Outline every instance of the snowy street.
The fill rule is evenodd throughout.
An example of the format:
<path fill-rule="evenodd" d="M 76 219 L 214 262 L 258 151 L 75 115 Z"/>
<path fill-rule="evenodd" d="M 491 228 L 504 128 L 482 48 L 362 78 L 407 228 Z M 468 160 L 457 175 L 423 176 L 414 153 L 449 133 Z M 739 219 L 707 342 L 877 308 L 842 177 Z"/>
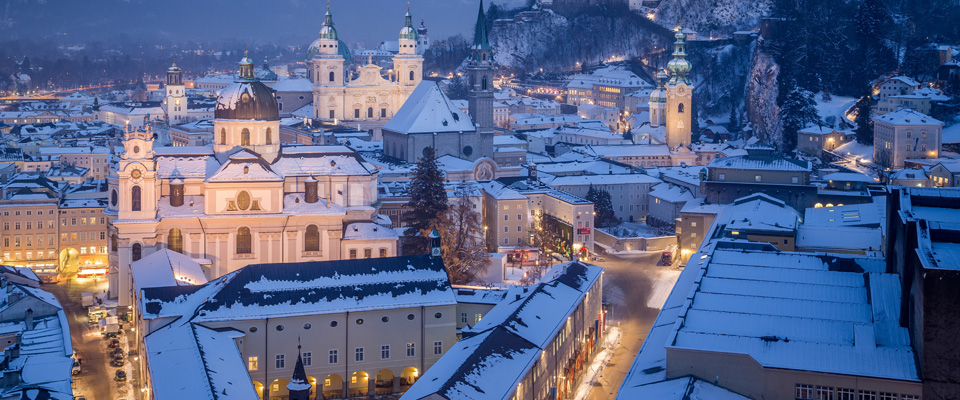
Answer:
<path fill-rule="evenodd" d="M 679 275 L 679 271 L 672 267 L 657 266 L 660 257 L 660 253 L 651 253 L 640 258 L 622 259 L 606 255 L 606 261 L 593 261 L 592 263 L 605 268 L 604 281 L 604 297 L 613 316 L 608 323 L 613 327 L 619 327 L 621 336 L 610 361 L 603 369 L 592 390 L 586 398 L 590 400 L 614 399 L 616 392 L 630 367 L 660 309 Z"/>

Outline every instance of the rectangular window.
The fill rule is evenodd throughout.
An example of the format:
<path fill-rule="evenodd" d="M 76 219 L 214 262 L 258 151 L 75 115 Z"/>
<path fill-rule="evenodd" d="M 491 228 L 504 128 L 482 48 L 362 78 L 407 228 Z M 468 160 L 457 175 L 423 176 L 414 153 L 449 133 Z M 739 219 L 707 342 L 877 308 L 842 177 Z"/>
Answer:
<path fill-rule="evenodd" d="M 355 348 L 355 362 L 363 362 L 364 360 L 364 350 L 361 346 L 360 348 Z"/>
<path fill-rule="evenodd" d="M 898 396 L 896 393 L 880 392 L 879 395 L 879 400 L 898 400 Z"/>
<path fill-rule="evenodd" d="M 349 258 L 352 259 L 356 259 L 357 257 L 357 250 L 355 249 L 350 249 L 349 252 Z"/>
<path fill-rule="evenodd" d="M 26 230 L 31 230 L 33 225 L 31 221 L 27 221 L 25 227 Z"/>
<path fill-rule="evenodd" d="M 837 400 L 855 400 L 855 391 L 852 389 L 838 388 L 837 391 Z"/>
<path fill-rule="evenodd" d="M 918 395 L 914 395 L 902 394 L 901 396 L 901 400 L 920 400 L 920 396 Z"/>
<path fill-rule="evenodd" d="M 21 222 L 15 222 L 14 225 L 14 229 L 19 231 L 20 229 L 21 231 Z"/>
<path fill-rule="evenodd" d="M 443 350 L 442 341 L 434 341 L 433 346 L 434 351 L 433 352 L 434 355 L 441 355 Z"/>
<path fill-rule="evenodd" d="M 99 239 L 102 240 L 106 240 L 106 231 L 101 231 L 99 234 Z"/>
<path fill-rule="evenodd" d="M 331 364 L 338 364 L 338 350 L 334 349 L 328 351 L 328 363 Z"/>
<path fill-rule="evenodd" d="M 406 356 L 409 357 L 415 357 L 416 355 L 416 344 L 414 343 L 407 343 L 406 346 Z"/>
<path fill-rule="evenodd" d="M 813 386 L 805 384 L 797 384 L 795 391 L 795 398 L 798 400 L 813 400 Z"/>
<path fill-rule="evenodd" d="M 302 358 L 304 366 L 307 367 L 312 366 L 312 352 L 303 352 L 302 354 Z"/>
<path fill-rule="evenodd" d="M 285 354 L 277 354 L 275 360 L 275 368 L 278 369 L 284 369 L 285 367 Z"/>
<path fill-rule="evenodd" d="M 467 324 L 467 313 L 463 312 L 461 312 L 460 315 L 461 323 L 463 324 Z"/>
<path fill-rule="evenodd" d="M 248 370 L 253 371 L 255 371 L 259 369 L 258 358 L 259 357 L 253 356 L 252 357 L 248 357 Z"/>
<path fill-rule="evenodd" d="M 858 393 L 858 400 L 876 400 L 877 396 L 876 397 L 876 392 L 870 391 L 866 391 L 860 390 Z"/>
<path fill-rule="evenodd" d="M 386 248 L 382 248 L 380 249 L 379 250 L 379 257 L 382 258 L 387 257 L 387 250 Z"/>
<path fill-rule="evenodd" d="M 71 233 L 71 241 L 76 242 L 77 240 L 77 233 Z"/>
<path fill-rule="evenodd" d="M 77 225 L 77 219 L 76 217 L 72 217 L 71 220 L 71 226 L 73 226 Z"/>
<path fill-rule="evenodd" d="M 755 175 L 755 182 L 761 182 L 761 176 L 759 175 Z"/>
<path fill-rule="evenodd" d="M 718 180 L 723 181 L 725 180 L 725 174 L 721 173 L 718 176 Z"/>
<path fill-rule="evenodd" d="M 386 360 L 390 358 L 390 346 L 388 345 L 382 345 L 381 348 L 381 358 L 382 360 Z"/>
<path fill-rule="evenodd" d="M 371 258 L 372 258 L 372 249 L 364 249 L 364 258 L 368 259 Z"/>

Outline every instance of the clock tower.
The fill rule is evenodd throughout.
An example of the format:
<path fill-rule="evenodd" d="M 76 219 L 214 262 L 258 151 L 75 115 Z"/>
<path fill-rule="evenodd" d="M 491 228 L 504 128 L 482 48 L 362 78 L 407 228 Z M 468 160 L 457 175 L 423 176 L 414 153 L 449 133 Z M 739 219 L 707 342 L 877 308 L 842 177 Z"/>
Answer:
<path fill-rule="evenodd" d="M 156 164 L 154 154 L 154 133 L 148 124 L 145 129 L 126 133 L 123 144 L 124 152 L 120 157 L 117 168 L 118 220 L 151 220 L 156 218 L 157 204 L 160 186 L 156 173 Z"/>
<path fill-rule="evenodd" d="M 671 150 L 675 150 L 681 146 L 687 146 L 691 145 L 692 93 L 694 88 L 691 81 L 687 76 L 691 69 L 691 65 L 686 59 L 684 35 L 679 27 L 675 35 L 676 41 L 672 59 L 667 66 L 670 73 L 670 78 L 666 86 L 666 105 L 665 109 L 666 143 Z"/>

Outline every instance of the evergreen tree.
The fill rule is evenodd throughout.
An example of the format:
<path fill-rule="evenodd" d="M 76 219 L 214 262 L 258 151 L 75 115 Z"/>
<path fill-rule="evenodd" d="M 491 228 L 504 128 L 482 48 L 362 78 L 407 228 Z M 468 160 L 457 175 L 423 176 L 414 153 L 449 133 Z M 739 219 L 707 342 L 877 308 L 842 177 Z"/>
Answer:
<path fill-rule="evenodd" d="M 598 228 L 603 228 L 617 225 L 619 221 L 615 215 L 610 194 L 604 190 L 594 188 L 591 183 L 586 196 L 586 200 L 591 201 L 594 205 L 595 215 L 594 222 L 594 226 Z"/>
<path fill-rule="evenodd" d="M 857 142 L 861 144 L 872 145 L 873 141 L 872 102 L 867 99 L 870 99 L 866 97 L 857 102 L 857 117 L 856 121 L 857 125 L 855 132 Z"/>
<path fill-rule="evenodd" d="M 888 30 L 895 25 L 886 7 L 881 0 L 864 0 L 859 9 L 855 20 L 857 48 L 859 57 L 855 65 L 859 67 L 860 84 L 864 85 L 882 75 L 896 69 L 896 59 L 892 50 L 887 46 Z"/>
<path fill-rule="evenodd" d="M 438 221 L 437 228 L 441 236 L 441 243 L 442 257 L 450 277 L 451 282 L 455 284 L 467 284 L 475 281 L 478 275 L 482 274 L 489 265 L 482 238 L 481 215 L 475 210 L 468 194 L 468 186 L 462 182 L 455 190 L 456 202 L 442 216 Z"/>
<path fill-rule="evenodd" d="M 424 150 L 424 157 L 420 158 L 416 166 L 412 172 L 413 176 L 408 189 L 410 200 L 405 206 L 411 209 L 405 216 L 410 223 L 405 233 L 404 253 L 408 255 L 426 254 L 429 250 L 427 236 L 436 224 L 438 218 L 448 209 L 447 196 L 444 188 L 443 173 L 440 171 L 434 149 L 429 147 Z"/>
<path fill-rule="evenodd" d="M 730 132 L 733 133 L 739 132 L 741 128 L 740 123 L 740 117 L 736 105 L 731 108 L 730 115 L 730 122 L 728 127 Z M 715 142 L 719 136 L 720 135 L 715 135 Z"/>
<path fill-rule="evenodd" d="M 780 152 L 789 152 L 796 148 L 798 131 L 806 127 L 807 125 L 820 122 L 819 116 L 815 107 L 815 103 L 812 93 L 799 87 L 796 81 L 790 81 L 786 87 L 781 87 L 780 95 L 782 98 L 782 102 L 779 119 L 782 130 L 782 143 L 780 143 Z"/>

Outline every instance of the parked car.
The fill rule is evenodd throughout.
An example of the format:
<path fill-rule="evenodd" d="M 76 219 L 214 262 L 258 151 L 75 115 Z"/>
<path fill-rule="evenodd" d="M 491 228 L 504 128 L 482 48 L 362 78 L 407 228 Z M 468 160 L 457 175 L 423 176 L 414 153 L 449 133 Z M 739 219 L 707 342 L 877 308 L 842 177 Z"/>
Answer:
<path fill-rule="evenodd" d="M 117 370 L 115 376 L 115 381 L 118 382 L 125 382 L 127 378 L 125 371 L 121 370 Z"/>
<path fill-rule="evenodd" d="M 111 348 L 118 348 L 120 347 L 120 343 L 119 339 L 114 338 L 109 342 L 108 347 Z"/>
<path fill-rule="evenodd" d="M 82 371 L 81 364 L 81 360 L 79 359 L 74 359 L 72 370 L 72 375 L 77 375 L 81 373 Z"/>
<path fill-rule="evenodd" d="M 110 352 L 110 356 L 112 357 L 116 357 L 123 356 L 124 354 L 122 349 L 118 347 L 116 347 Z"/>
<path fill-rule="evenodd" d="M 124 359 L 121 357 L 115 357 L 111 360 L 110 365 L 114 367 L 123 367 L 124 365 Z"/>

